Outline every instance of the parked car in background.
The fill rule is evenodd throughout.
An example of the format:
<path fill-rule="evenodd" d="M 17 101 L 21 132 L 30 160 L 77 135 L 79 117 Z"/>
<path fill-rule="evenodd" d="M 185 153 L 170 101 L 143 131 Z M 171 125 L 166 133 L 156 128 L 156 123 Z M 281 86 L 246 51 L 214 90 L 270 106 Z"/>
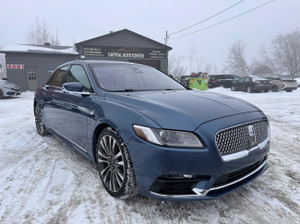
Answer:
<path fill-rule="evenodd" d="M 253 92 L 267 92 L 271 90 L 271 85 L 267 79 L 255 79 L 251 77 L 243 77 L 238 80 L 239 81 L 234 81 L 231 88 L 232 91 L 245 91 L 250 93 Z"/>
<path fill-rule="evenodd" d="M 171 200 L 213 199 L 230 192 L 253 180 L 266 171 L 268 167 L 267 160 L 270 144 L 270 132 L 268 119 L 262 111 L 249 103 L 235 98 L 206 91 L 199 91 L 189 90 L 165 74 L 151 67 L 134 63 L 101 61 L 82 61 L 78 60 L 59 66 L 47 83 L 36 91 L 33 104 L 37 131 L 41 136 L 49 132 L 60 137 L 68 143 L 76 150 L 97 164 L 103 185 L 107 192 L 114 197 L 124 199 L 139 193 L 146 196 Z"/>
<path fill-rule="evenodd" d="M 181 75 L 180 80 L 179 82 L 184 86 L 187 88 L 189 88 L 190 76 L 182 76 Z"/>
<path fill-rule="evenodd" d="M 225 88 L 230 88 L 232 85 L 233 81 L 237 81 L 241 78 L 239 76 L 235 75 L 225 74 L 221 74 L 223 75 L 211 75 L 209 76 L 208 87 L 211 88 L 222 86 Z"/>
<path fill-rule="evenodd" d="M 1 80 L 0 81 L 0 98 L 14 96 L 20 95 L 21 93 L 20 87 L 19 86 L 9 82 L 5 79 Z"/>
<path fill-rule="evenodd" d="M 272 77 L 267 77 L 268 80 L 270 80 L 271 86 L 272 93 L 273 92 L 277 92 L 282 90 L 288 92 L 292 92 L 292 91 L 297 89 L 297 86 L 298 84 L 296 80 L 291 80 Z"/>

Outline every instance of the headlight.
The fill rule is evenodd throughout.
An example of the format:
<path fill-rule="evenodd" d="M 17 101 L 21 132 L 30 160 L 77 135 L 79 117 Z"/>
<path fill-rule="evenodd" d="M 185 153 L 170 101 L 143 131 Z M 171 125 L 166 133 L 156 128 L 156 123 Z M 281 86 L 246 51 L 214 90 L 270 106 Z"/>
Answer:
<path fill-rule="evenodd" d="M 163 146 L 189 148 L 204 148 L 204 146 L 198 137 L 194 134 L 190 132 L 178 131 L 159 129 L 146 127 L 138 125 L 133 125 L 134 133 L 135 131 L 136 135 L 146 141 Z"/>

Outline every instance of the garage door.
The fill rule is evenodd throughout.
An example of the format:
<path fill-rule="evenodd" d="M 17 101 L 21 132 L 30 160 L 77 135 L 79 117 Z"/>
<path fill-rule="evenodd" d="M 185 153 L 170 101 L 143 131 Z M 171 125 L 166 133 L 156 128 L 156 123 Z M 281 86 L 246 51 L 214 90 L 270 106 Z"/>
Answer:
<path fill-rule="evenodd" d="M 160 70 L 161 66 L 160 68 L 160 61 L 158 60 L 129 60 L 129 62 L 131 62 L 141 64 L 147 65 L 155 68 L 159 70 Z"/>

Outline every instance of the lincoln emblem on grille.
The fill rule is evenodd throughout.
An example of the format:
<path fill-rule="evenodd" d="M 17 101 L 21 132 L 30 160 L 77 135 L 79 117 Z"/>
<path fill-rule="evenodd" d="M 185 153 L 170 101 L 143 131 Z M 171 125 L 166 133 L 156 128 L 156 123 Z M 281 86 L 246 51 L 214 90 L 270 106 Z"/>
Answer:
<path fill-rule="evenodd" d="M 248 128 L 249 142 L 249 146 L 254 146 L 256 143 L 256 139 L 255 130 L 253 125 L 249 125 Z"/>

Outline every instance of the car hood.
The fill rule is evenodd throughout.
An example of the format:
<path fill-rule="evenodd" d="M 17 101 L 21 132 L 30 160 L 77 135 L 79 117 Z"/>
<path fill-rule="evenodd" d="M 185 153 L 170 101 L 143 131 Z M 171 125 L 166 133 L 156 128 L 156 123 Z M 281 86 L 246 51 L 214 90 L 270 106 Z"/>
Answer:
<path fill-rule="evenodd" d="M 167 129 L 184 130 L 193 131 L 202 124 L 206 122 L 220 118 L 237 114 L 257 111 L 261 111 L 259 109 L 251 104 L 233 97 L 230 97 L 225 95 L 207 92 L 188 90 L 180 90 L 176 91 L 147 91 L 124 93 L 115 93 L 107 94 L 107 98 L 114 101 L 141 112 L 153 120 L 163 128 Z"/>
<path fill-rule="evenodd" d="M 20 87 L 12 83 L 6 81 L 2 81 L 1 79 L 0 84 L 0 86 L 4 88 L 14 88 L 18 89 Z"/>

